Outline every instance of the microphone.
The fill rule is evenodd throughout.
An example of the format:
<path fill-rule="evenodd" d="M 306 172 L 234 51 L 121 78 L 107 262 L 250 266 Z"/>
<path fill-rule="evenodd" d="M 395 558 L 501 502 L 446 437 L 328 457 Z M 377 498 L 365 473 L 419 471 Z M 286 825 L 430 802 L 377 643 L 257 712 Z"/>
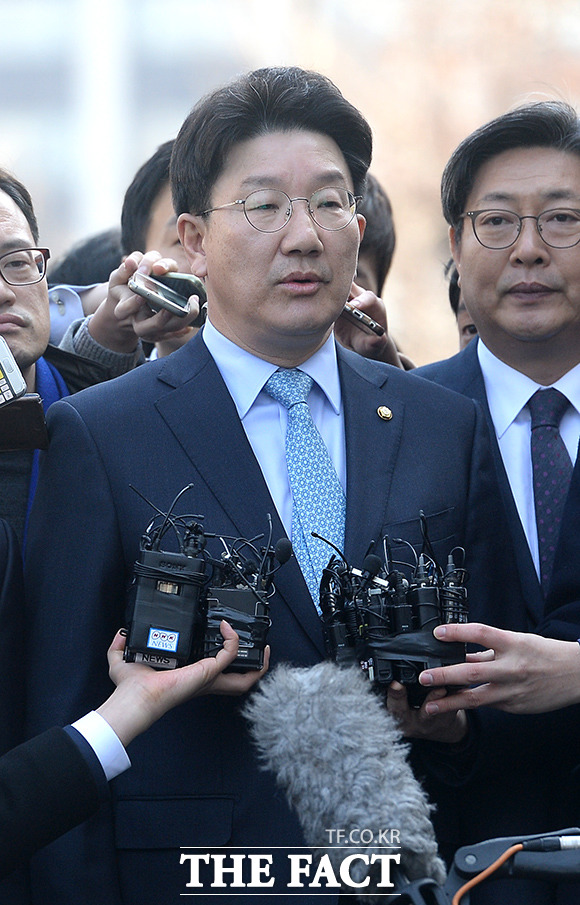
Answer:
<path fill-rule="evenodd" d="M 281 565 L 285 564 L 291 557 L 293 550 L 291 541 L 285 537 L 281 537 L 277 542 L 275 548 L 275 558 L 278 562 Z"/>
<path fill-rule="evenodd" d="M 365 558 L 362 565 L 362 571 L 361 575 L 362 579 L 361 587 L 365 589 L 369 586 L 373 579 L 376 577 L 383 567 L 383 563 L 380 558 L 380 557 L 374 554 L 368 554 Z"/>
<path fill-rule="evenodd" d="M 293 551 L 291 541 L 286 537 L 281 537 L 276 543 L 275 547 L 268 546 L 264 556 L 264 560 L 260 570 L 260 585 L 263 590 L 267 592 L 271 589 L 273 577 L 281 567 L 291 558 Z"/>
<path fill-rule="evenodd" d="M 312 667 L 302 668 L 282 664 L 262 680 L 250 697 L 243 710 L 263 766 L 273 771 L 291 806 L 298 814 L 306 843 L 318 855 L 327 854 L 337 874 L 344 859 L 350 855 L 365 856 L 352 862 L 351 875 L 358 882 L 370 880 L 360 891 L 368 902 L 384 900 L 385 893 L 391 890 L 376 886 L 380 880 L 380 858 L 370 861 L 373 855 L 401 854 L 400 867 L 406 881 L 430 878 L 440 885 L 445 881 L 445 866 L 438 856 L 434 830 L 430 818 L 431 807 L 407 760 L 408 745 L 403 742 L 399 728 L 358 667 L 342 668 L 330 661 L 324 661 Z M 329 830 L 340 828 L 346 831 L 346 845 L 329 838 Z M 398 838 L 386 835 L 386 829 L 399 830 Z M 365 834 L 353 832 L 365 828 Z"/>

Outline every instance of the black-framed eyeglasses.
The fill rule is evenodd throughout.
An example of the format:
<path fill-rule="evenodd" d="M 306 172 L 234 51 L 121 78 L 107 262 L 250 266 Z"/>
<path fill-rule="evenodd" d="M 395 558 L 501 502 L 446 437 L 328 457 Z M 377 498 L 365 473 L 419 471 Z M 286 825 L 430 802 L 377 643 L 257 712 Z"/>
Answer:
<path fill-rule="evenodd" d="M 470 217 L 475 237 L 479 243 L 488 249 L 505 249 L 516 243 L 521 232 L 523 220 L 528 219 L 535 220 L 538 233 L 546 245 L 556 248 L 570 248 L 580 243 L 580 210 L 564 208 L 555 208 L 544 211 L 538 216 L 529 215 L 521 216 L 512 211 L 497 209 L 469 211 L 462 214 L 462 218 Z"/>
<path fill-rule="evenodd" d="M 326 230 L 334 231 L 342 229 L 349 225 L 356 213 L 357 202 L 361 200 L 362 196 L 355 196 L 347 190 L 339 187 L 325 187 L 313 193 L 310 198 L 290 198 L 284 191 L 273 189 L 264 189 L 253 191 L 244 199 L 237 200 L 200 212 L 198 216 L 235 206 L 241 206 L 247 220 L 256 230 L 269 233 L 281 230 L 288 223 L 293 212 L 293 204 L 298 201 L 303 201 L 307 204 L 309 213 L 313 221 L 320 227 Z"/>
<path fill-rule="evenodd" d="M 50 251 L 46 248 L 20 248 L 0 255 L 0 275 L 8 285 L 28 285 L 40 282 L 46 274 L 46 266 L 50 256 Z"/>

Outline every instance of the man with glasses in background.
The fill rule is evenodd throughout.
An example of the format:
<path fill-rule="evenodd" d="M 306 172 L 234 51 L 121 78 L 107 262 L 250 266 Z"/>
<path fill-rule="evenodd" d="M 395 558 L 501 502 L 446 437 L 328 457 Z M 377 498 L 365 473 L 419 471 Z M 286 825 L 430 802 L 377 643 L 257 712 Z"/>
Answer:
<path fill-rule="evenodd" d="M 442 202 L 463 299 L 480 337 L 455 357 L 418 369 L 418 374 L 478 400 L 484 406 L 493 433 L 496 465 L 513 536 L 517 540 L 518 562 L 527 610 L 527 624 L 521 628 L 535 629 L 545 616 L 560 531 L 565 532 L 565 504 L 580 437 L 580 124 L 575 110 L 562 102 L 540 102 L 513 110 L 476 130 L 458 146 L 446 166 L 442 180 Z"/>
<path fill-rule="evenodd" d="M 368 361 L 335 345 L 333 327 L 352 291 L 364 218 L 355 212 L 371 157 L 372 135 L 366 120 L 323 75 L 294 68 L 256 70 L 201 100 L 184 123 L 175 143 L 170 171 L 179 235 L 193 272 L 206 282 L 209 318 L 201 332 L 169 357 L 55 405 L 49 416 L 50 439 L 30 526 L 28 557 L 30 730 L 34 732 L 101 698 L 108 682 L 101 662 L 111 631 L 125 616 L 127 588 L 151 510 L 141 493 L 163 512 L 188 484 L 187 511 L 202 513 L 206 531 L 248 540 L 262 537 L 271 516 L 273 540 L 288 535 L 296 555 L 276 572 L 269 637 L 273 661 L 309 666 L 325 658 L 318 594 L 320 578 L 333 550 L 310 532 L 325 536 L 358 568 L 371 550 L 381 554 L 385 534 L 421 549 L 423 511 L 434 556 L 443 564 L 454 545 L 464 546 L 473 578 L 472 607 L 480 614 L 517 605 L 504 562 L 508 543 L 494 516 L 493 472 L 482 418 L 473 402 L 381 363 Z M 236 698 L 224 696 L 190 704 L 167 716 L 132 755 L 134 772 L 115 783 L 113 813 L 105 813 L 34 864 L 35 902 L 50 903 L 169 903 L 199 887 L 181 845 L 203 853 L 201 891 L 210 901 L 211 851 L 239 852 L 270 852 L 274 860 L 270 876 L 260 875 L 262 888 L 282 902 L 288 887 L 288 850 L 305 845 L 298 819 L 277 790 L 274 776 L 260 770 Z M 407 735 L 462 746 L 468 729 L 461 713 L 449 721 L 427 720 L 424 709 L 410 709 L 403 686 L 389 690 L 389 705 Z M 246 902 L 262 901 L 257 877 L 232 890 L 230 872 L 223 888 L 231 904 L 238 890 Z M 303 903 L 318 893 L 333 902 L 332 888 L 301 889 Z M 66 592 L 55 590 L 56 575 L 67 575 Z"/>
<path fill-rule="evenodd" d="M 491 121 L 468 136 L 453 153 L 442 176 L 442 206 L 450 231 L 451 250 L 459 275 L 460 293 L 479 336 L 455 357 L 418 369 L 418 374 L 481 402 L 490 424 L 497 473 L 516 551 L 519 575 L 525 605 L 516 621 L 482 620 L 511 630 L 537 632 L 573 642 L 580 636 L 578 541 L 579 482 L 577 452 L 580 433 L 580 128 L 577 112 L 564 102 L 546 101 L 520 107 Z M 546 717 L 506 717 L 504 713 L 485 716 L 513 733 L 511 752 L 507 744 L 500 784 L 493 777 L 466 795 L 475 840 L 494 833 L 488 813 L 514 789 L 521 789 L 521 814 L 530 808 L 530 787 L 521 788 L 522 757 L 534 749 L 522 734 L 527 724 L 537 736 L 545 736 L 554 754 L 545 753 L 543 793 L 561 826 L 578 823 L 578 741 L 575 730 L 580 722 L 576 711 L 562 711 Z M 523 681 L 528 645 L 524 644 L 514 675 L 514 686 Z M 577 887 L 563 885 L 558 902 L 577 901 Z M 466 627 L 468 640 L 476 640 L 476 631 Z M 450 698 L 439 711 L 453 709 Z M 457 637 L 451 628 L 446 637 Z"/>
<path fill-rule="evenodd" d="M 0 170 L 0 334 L 6 341 L 26 382 L 27 392 L 40 394 L 44 413 L 53 402 L 81 388 L 114 377 L 131 369 L 144 360 L 136 330 L 149 331 L 152 325 L 164 331 L 184 324 L 177 318 L 168 318 L 165 313 L 154 316 L 145 303 L 131 292 L 126 284 L 130 276 L 138 267 L 148 273 L 153 266 L 159 273 L 177 265 L 155 252 L 147 256 L 134 254 L 112 274 L 110 282 L 103 290 L 104 302 L 68 345 L 67 349 L 49 346 L 50 320 L 46 267 L 50 254 L 47 248 L 38 247 L 39 231 L 30 193 L 16 178 L 4 170 Z M 25 524 L 36 486 L 38 452 L 32 448 L 38 436 L 37 428 L 31 431 L 32 442 L 27 442 L 28 421 L 19 422 L 19 437 L 15 436 L 15 421 L 6 408 L 0 411 L 0 515 L 12 525 L 21 544 L 25 533 Z M 121 321 L 119 314 L 122 305 L 131 307 L 130 315 Z"/>

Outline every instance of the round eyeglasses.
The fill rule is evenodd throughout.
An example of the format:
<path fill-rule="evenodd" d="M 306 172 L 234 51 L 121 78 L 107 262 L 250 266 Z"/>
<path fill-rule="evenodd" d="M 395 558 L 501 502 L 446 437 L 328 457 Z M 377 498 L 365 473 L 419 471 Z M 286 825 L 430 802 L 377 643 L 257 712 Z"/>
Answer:
<path fill-rule="evenodd" d="M 355 216 L 357 203 L 363 196 L 355 196 L 344 188 L 326 187 L 313 193 L 310 198 L 290 198 L 284 191 L 272 189 L 262 189 L 251 192 L 245 199 L 233 201 L 201 212 L 198 216 L 235 206 L 242 206 L 245 216 L 250 225 L 261 232 L 275 232 L 284 228 L 292 216 L 294 202 L 303 201 L 307 204 L 309 213 L 313 221 L 321 228 L 332 231 L 340 230 L 348 226 Z"/>
<path fill-rule="evenodd" d="M 0 255 L 0 275 L 8 285 L 28 285 L 40 282 L 46 274 L 46 264 L 50 257 L 50 251 L 46 248 L 21 248 Z"/>
<path fill-rule="evenodd" d="M 570 248 L 580 243 L 580 210 L 557 208 L 544 211 L 538 216 L 527 215 L 521 216 L 509 210 L 490 210 L 468 211 L 461 216 L 471 218 L 474 234 L 479 243 L 488 249 L 502 249 L 510 247 L 517 241 L 522 229 L 523 220 L 528 219 L 535 220 L 538 233 L 546 245 L 556 248 Z"/>

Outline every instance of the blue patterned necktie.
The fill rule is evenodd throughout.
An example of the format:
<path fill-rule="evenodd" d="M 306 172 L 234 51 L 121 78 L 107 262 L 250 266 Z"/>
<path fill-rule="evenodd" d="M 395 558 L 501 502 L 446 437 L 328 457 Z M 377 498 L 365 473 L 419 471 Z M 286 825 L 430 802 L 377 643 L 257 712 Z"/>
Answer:
<path fill-rule="evenodd" d="M 273 373 L 264 386 L 264 391 L 289 410 L 285 446 L 289 480 L 292 496 L 292 541 L 293 549 L 315 604 L 319 611 L 319 587 L 323 569 L 328 564 L 332 551 L 326 543 L 311 536 L 313 530 L 343 550 L 346 501 L 344 493 L 325 444 L 313 421 L 307 401 L 313 382 L 312 377 L 297 369 L 280 369 Z"/>
<path fill-rule="evenodd" d="M 539 547 L 541 582 L 544 593 L 549 589 L 555 552 L 558 540 L 562 515 L 572 474 L 572 463 L 559 431 L 560 420 L 570 404 L 568 399 L 555 388 L 539 390 L 530 398 L 528 405 L 531 415 L 531 449 L 535 508 Z"/>

